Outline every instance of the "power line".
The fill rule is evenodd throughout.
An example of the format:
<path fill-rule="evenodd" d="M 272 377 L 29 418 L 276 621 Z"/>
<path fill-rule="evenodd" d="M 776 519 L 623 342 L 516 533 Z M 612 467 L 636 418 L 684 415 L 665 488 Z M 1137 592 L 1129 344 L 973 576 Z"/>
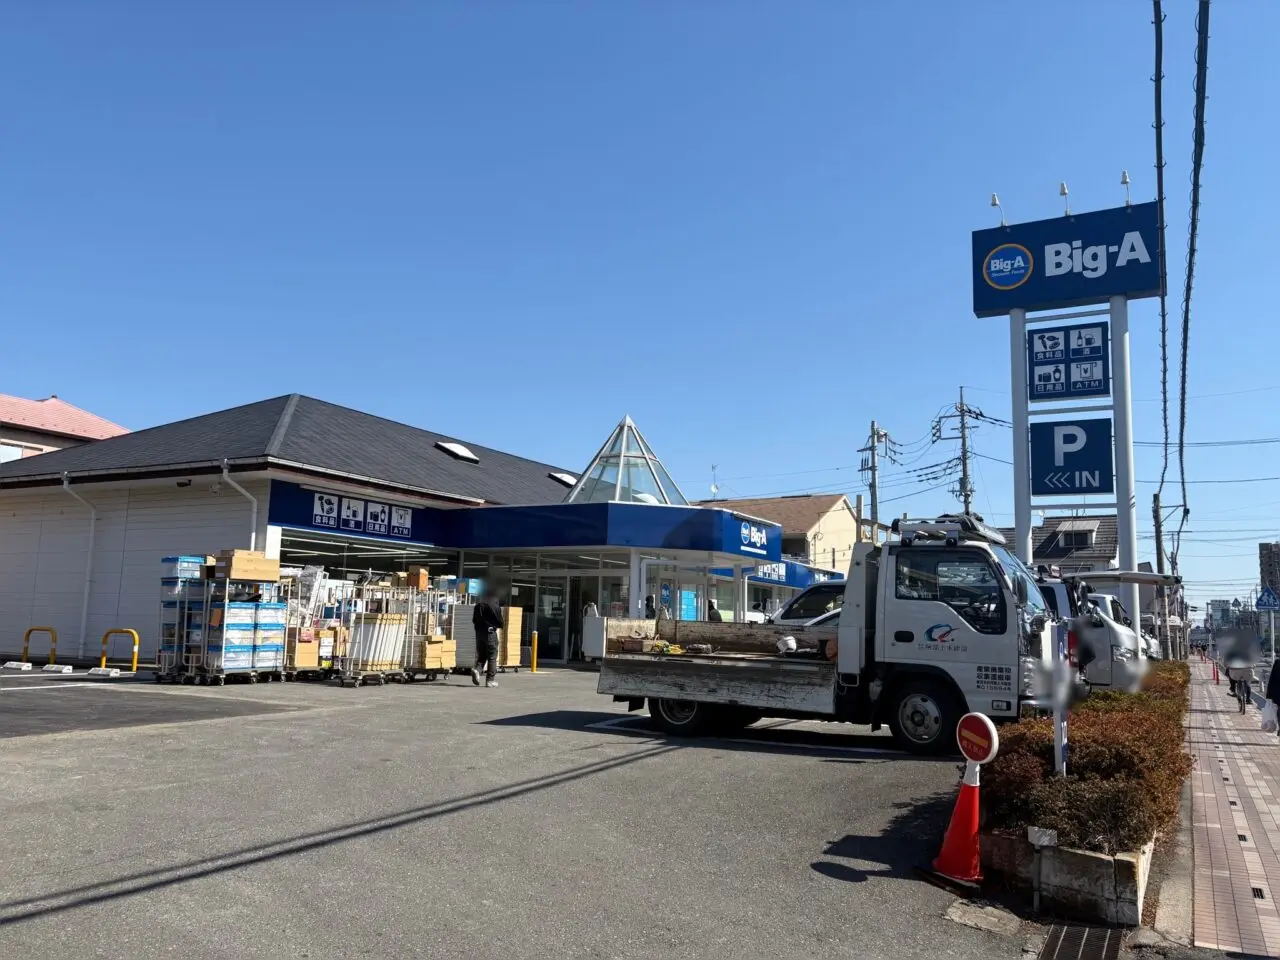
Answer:
<path fill-rule="evenodd" d="M 1171 555 L 1175 571 L 1180 538 L 1190 513 L 1185 466 L 1185 443 L 1189 350 L 1190 315 L 1198 237 L 1200 196 L 1205 140 L 1205 119 L 1210 0 L 1199 0 L 1196 22 L 1197 29 L 1196 70 L 1194 86 L 1195 98 L 1190 213 L 1186 270 L 1183 296 L 1178 451 L 1179 469 L 1183 508 Z"/>
<path fill-rule="evenodd" d="M 1160 286 L 1161 403 L 1163 438 L 1162 442 L 1163 454 L 1158 496 L 1162 494 L 1169 464 L 1168 353 L 1167 273 L 1164 174 L 1162 92 L 1163 70 L 1163 27 L 1164 17 L 1160 0 L 1153 0 L 1155 39 L 1154 101 L 1155 163 L 1157 190 L 1158 233 L 1157 237 Z"/>

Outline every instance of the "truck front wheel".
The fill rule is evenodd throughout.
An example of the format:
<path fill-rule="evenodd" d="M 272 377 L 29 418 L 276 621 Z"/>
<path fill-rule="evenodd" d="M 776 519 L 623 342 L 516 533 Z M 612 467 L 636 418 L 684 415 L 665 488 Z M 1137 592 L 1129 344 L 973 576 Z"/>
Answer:
<path fill-rule="evenodd" d="M 956 729 L 961 713 L 952 694 L 939 684 L 918 681 L 904 685 L 895 696 L 889 718 L 890 727 L 894 737 L 903 748 L 916 755 L 936 755 L 949 752 L 954 749 Z"/>
<path fill-rule="evenodd" d="M 691 701 L 660 698 L 649 698 L 649 713 L 654 724 L 665 733 L 680 736 L 697 736 L 707 731 L 712 720 L 714 711 L 710 706 Z"/>

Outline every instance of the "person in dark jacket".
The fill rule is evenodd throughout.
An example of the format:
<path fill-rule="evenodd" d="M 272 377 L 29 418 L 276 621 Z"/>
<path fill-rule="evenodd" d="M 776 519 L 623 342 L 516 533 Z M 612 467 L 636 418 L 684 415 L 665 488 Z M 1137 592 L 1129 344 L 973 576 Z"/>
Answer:
<path fill-rule="evenodd" d="M 1278 713 L 1280 710 L 1280 670 L 1274 662 L 1270 668 L 1270 673 L 1266 684 L 1265 695 L 1266 699 L 1277 706 Z M 1280 735 L 1280 729 L 1278 729 L 1276 734 Z"/>
<path fill-rule="evenodd" d="M 707 620 L 710 622 L 723 622 L 722 616 L 716 605 L 715 600 L 708 600 L 708 607 Z"/>
<path fill-rule="evenodd" d="M 480 674 L 484 671 L 486 679 L 485 686 L 490 688 L 497 687 L 496 675 L 498 663 L 498 631 L 503 628 L 503 619 L 496 591 L 489 587 L 475 606 L 473 613 L 473 622 L 476 638 L 476 660 L 471 672 L 474 685 L 480 685 Z"/>

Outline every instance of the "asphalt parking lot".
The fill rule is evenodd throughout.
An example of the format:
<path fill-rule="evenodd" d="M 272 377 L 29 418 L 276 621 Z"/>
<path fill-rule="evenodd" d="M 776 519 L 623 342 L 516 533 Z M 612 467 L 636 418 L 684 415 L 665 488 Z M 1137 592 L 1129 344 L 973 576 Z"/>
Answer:
<path fill-rule="evenodd" d="M 0 872 L 0 955 L 9 960 L 92 957 L 410 958 L 788 958 L 1019 957 L 1023 943 L 957 925 L 942 917 L 955 898 L 916 879 L 911 868 L 935 854 L 957 785 L 956 764 L 901 757 L 886 738 L 780 723 L 734 740 L 672 741 L 594 692 L 594 675 L 545 670 L 502 677 L 498 690 L 475 689 L 467 680 L 354 690 L 292 683 L 207 688 L 40 677 L 0 676 L 0 754 L 6 774 L 0 805 L 5 869 Z"/>

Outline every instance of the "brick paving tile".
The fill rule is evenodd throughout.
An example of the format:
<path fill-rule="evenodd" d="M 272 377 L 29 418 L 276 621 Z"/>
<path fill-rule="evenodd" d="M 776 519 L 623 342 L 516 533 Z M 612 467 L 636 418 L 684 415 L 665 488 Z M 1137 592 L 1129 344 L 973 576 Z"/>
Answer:
<path fill-rule="evenodd" d="M 1196 946 L 1280 958 L 1280 802 L 1280 737 L 1260 731 L 1261 712 L 1253 707 L 1242 717 L 1224 676 L 1216 686 L 1212 678 L 1212 665 L 1193 660 L 1190 712 L 1187 725 L 1187 744 L 1198 765 L 1192 779 L 1193 881 L 1193 935 Z"/>

